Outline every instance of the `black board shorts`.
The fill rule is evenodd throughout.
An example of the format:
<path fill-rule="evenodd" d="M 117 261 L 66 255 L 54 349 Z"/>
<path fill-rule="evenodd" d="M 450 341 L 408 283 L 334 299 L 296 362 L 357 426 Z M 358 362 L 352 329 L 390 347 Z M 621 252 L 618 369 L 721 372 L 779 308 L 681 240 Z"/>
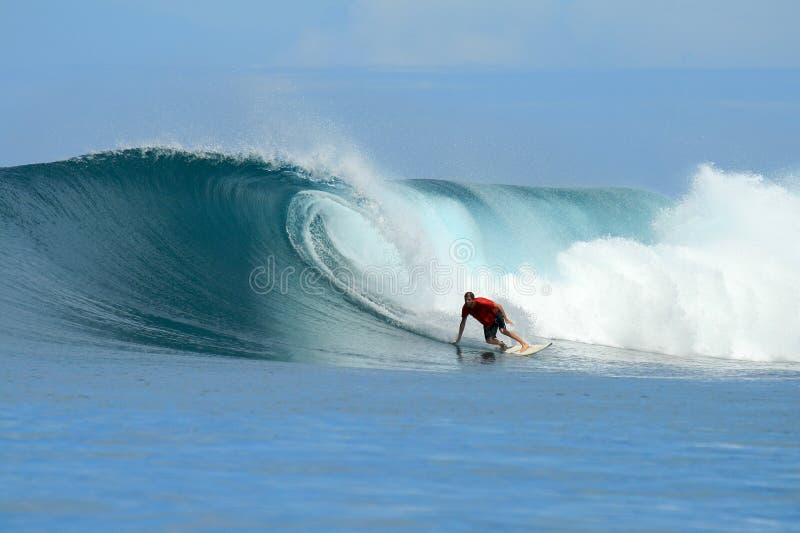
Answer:
<path fill-rule="evenodd" d="M 498 310 L 497 314 L 496 314 L 494 323 L 490 327 L 484 326 L 484 334 L 486 339 L 492 338 L 496 338 L 496 335 L 499 328 L 506 328 L 502 312 Z"/>

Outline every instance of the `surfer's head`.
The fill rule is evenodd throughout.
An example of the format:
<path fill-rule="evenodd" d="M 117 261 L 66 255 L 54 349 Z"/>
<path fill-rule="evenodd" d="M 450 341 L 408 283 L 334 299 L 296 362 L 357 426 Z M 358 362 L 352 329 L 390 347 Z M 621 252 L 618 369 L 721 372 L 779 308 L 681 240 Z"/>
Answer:
<path fill-rule="evenodd" d="M 474 299 L 475 297 L 473 292 L 466 292 L 464 295 L 465 305 L 468 307 L 472 307 L 474 304 Z"/>

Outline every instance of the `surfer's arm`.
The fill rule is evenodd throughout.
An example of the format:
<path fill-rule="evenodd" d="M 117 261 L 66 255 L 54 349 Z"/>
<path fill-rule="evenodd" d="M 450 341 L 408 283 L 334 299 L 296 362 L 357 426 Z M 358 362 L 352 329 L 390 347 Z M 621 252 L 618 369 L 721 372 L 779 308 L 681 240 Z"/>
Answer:
<path fill-rule="evenodd" d="M 457 338 L 453 341 L 450 343 L 455 345 L 459 343 L 463 333 L 466 321 L 466 317 L 463 317 L 460 323 L 459 330 Z"/>
<path fill-rule="evenodd" d="M 496 304 L 497 308 L 499 309 L 503 316 L 505 322 L 506 322 L 513 325 L 514 323 L 507 315 L 502 305 L 500 304 Z"/>

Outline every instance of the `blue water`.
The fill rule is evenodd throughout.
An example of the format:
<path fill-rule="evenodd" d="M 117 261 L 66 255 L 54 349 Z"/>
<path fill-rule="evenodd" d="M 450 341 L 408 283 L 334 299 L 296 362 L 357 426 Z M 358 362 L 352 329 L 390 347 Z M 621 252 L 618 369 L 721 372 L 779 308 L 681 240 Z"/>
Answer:
<path fill-rule="evenodd" d="M 360 161 L 335 164 L 255 156 L 146 148 L 95 154 L 61 162 L 0 169 L 0 347 L 3 415 L 0 419 L 0 527 L 5 530 L 281 529 L 483 529 L 490 528 L 724 530 L 795 530 L 800 499 L 800 350 L 796 237 L 797 195 L 775 183 L 705 169 L 686 198 L 676 199 L 630 189 L 551 189 L 424 180 L 386 181 Z M 503 302 L 524 338 L 556 342 L 532 359 L 489 351 L 472 322 L 459 348 L 447 343 L 457 332 L 462 291 L 471 289 Z"/>
<path fill-rule="evenodd" d="M 796 410 L 800 396 L 796 373 L 718 378 L 679 376 L 665 371 L 654 377 L 621 377 L 537 369 L 537 362 L 521 373 L 502 356 L 492 361 L 466 354 L 456 371 L 440 373 L 360 369 L 216 357 L 164 354 L 94 353 L 3 357 L 3 402 L 7 407 L 2 422 L 2 520 L 5 530 L 176 529 L 184 530 L 339 529 L 482 529 L 489 528 L 717 530 L 795 530 L 800 490 L 800 426 Z"/>

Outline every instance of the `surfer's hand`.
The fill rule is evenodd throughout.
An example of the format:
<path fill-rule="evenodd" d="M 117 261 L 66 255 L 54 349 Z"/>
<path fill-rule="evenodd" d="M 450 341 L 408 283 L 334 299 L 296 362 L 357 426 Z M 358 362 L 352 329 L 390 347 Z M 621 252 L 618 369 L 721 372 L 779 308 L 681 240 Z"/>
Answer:
<path fill-rule="evenodd" d="M 511 325 L 514 325 L 514 321 L 507 317 L 505 318 L 505 322 L 506 322 Z"/>

